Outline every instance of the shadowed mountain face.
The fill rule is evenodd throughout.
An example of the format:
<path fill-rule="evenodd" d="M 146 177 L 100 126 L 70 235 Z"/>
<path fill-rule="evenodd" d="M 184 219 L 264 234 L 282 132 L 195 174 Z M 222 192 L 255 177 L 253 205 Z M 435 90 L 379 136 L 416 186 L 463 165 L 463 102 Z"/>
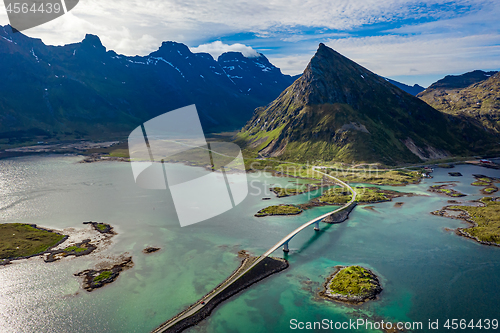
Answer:
<path fill-rule="evenodd" d="M 438 110 L 449 114 L 458 116 L 486 129 L 488 131 L 494 133 L 500 133 L 500 74 L 497 72 L 491 72 L 475 71 L 458 76 L 448 76 L 432 85 L 418 96 L 421 99 Z"/>
<path fill-rule="evenodd" d="M 388 164 L 403 162 L 418 162 L 422 160 L 439 158 L 452 155 L 463 155 L 482 150 L 484 144 L 489 142 L 490 136 L 482 130 L 455 117 L 443 114 L 420 100 L 401 90 L 387 81 L 322 44 L 300 78 L 267 107 L 257 109 L 253 118 L 238 135 L 240 142 L 246 142 L 248 147 L 259 151 L 261 155 L 293 160 L 314 162 L 318 160 L 350 162 L 354 161 L 381 162 Z"/>
<path fill-rule="evenodd" d="M 128 57 L 106 50 L 97 36 L 87 35 L 82 42 L 63 46 L 46 46 L 41 40 L 30 38 L 20 33 L 13 33 L 10 26 L 0 27 L 0 138 L 18 139 L 42 134 L 61 137 L 108 137 L 126 134 L 144 121 L 169 111 L 196 103 L 205 131 L 217 131 L 241 128 L 251 116 L 255 107 L 269 103 L 293 82 L 293 78 L 283 74 L 262 55 L 254 58 L 246 58 L 240 53 L 231 52 L 221 55 L 218 60 L 205 53 L 193 54 L 186 45 L 173 42 L 164 42 L 158 50 L 147 56 Z"/>

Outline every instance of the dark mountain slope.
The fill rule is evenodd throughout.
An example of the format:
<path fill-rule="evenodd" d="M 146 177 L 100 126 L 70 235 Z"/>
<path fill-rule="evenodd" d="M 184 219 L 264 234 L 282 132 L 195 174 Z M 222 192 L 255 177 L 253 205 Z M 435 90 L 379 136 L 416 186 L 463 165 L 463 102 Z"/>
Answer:
<path fill-rule="evenodd" d="M 123 135 L 150 118 L 189 104 L 196 104 L 204 127 L 206 131 L 228 130 L 240 127 L 250 118 L 255 107 L 269 103 L 293 82 L 293 78 L 283 74 L 262 55 L 255 58 L 247 58 L 239 53 L 223 54 L 217 62 L 208 54 L 194 54 L 183 44 L 165 41 L 158 50 L 147 56 L 128 57 L 106 50 L 97 36 L 87 35 L 82 42 L 63 46 L 47 46 L 38 39 L 30 38 L 20 33 L 13 33 L 10 26 L 0 27 L 0 137 L 15 139 L 35 133 L 44 133 L 60 137 L 89 136 L 108 137 L 114 135 Z M 234 75 L 229 69 L 237 61 L 241 68 L 236 66 Z"/>

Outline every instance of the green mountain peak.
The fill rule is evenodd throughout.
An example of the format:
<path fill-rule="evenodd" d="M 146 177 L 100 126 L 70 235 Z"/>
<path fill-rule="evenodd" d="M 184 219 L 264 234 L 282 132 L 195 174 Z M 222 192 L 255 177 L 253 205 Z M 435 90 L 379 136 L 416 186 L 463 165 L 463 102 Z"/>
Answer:
<path fill-rule="evenodd" d="M 394 86 L 381 77 L 321 43 L 316 53 L 301 76 L 275 100 L 267 106 L 258 108 L 253 117 L 241 131 L 238 136 L 239 142 L 265 156 L 298 161 L 306 161 L 381 162 L 387 164 L 395 164 L 403 162 L 417 162 L 428 159 L 438 159 L 457 154 L 466 155 L 483 149 L 483 145 L 488 143 L 490 138 L 483 130 L 454 117 L 445 115 L 413 96 Z"/>

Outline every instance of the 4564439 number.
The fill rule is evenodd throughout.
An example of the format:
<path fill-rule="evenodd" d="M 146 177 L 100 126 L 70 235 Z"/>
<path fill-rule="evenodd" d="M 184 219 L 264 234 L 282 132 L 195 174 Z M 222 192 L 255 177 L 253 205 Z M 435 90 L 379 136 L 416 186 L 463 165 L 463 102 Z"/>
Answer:
<path fill-rule="evenodd" d="M 62 8 L 61 3 L 52 3 L 49 2 L 45 3 L 35 4 L 30 5 L 27 3 L 9 3 L 5 10 L 9 13 L 16 13 L 14 14 L 23 13 L 25 14 L 30 13 L 46 13 L 48 14 L 55 13 L 57 14 L 61 12 Z"/>
<path fill-rule="evenodd" d="M 472 320 L 468 321 L 464 319 L 448 319 L 443 326 L 444 328 L 453 330 L 466 329 L 489 330 L 489 329 L 496 330 L 498 329 L 499 325 L 498 319 L 486 319 Z"/>

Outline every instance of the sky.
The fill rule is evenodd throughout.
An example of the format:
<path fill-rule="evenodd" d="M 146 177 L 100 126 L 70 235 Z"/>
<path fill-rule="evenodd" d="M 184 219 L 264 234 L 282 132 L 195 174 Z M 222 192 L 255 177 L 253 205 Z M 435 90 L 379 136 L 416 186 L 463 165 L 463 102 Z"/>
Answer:
<path fill-rule="evenodd" d="M 262 53 L 286 74 L 294 75 L 302 72 L 317 49 L 318 44 L 322 42 L 377 74 L 411 85 L 416 83 L 425 87 L 448 74 L 460 74 L 476 69 L 500 71 L 500 0 L 249 0 L 120 0 L 80 0 L 79 4 L 67 14 L 43 25 L 22 32 L 28 36 L 42 39 L 44 43 L 51 45 L 62 45 L 81 41 L 87 33 L 98 35 L 107 48 L 126 55 L 146 55 L 158 49 L 162 41 L 176 41 L 188 45 L 193 52 L 208 52 L 215 56 L 227 51 L 239 51 L 250 57 Z M 9 23 L 4 6 L 0 8 L 0 24 L 4 25 Z"/>

